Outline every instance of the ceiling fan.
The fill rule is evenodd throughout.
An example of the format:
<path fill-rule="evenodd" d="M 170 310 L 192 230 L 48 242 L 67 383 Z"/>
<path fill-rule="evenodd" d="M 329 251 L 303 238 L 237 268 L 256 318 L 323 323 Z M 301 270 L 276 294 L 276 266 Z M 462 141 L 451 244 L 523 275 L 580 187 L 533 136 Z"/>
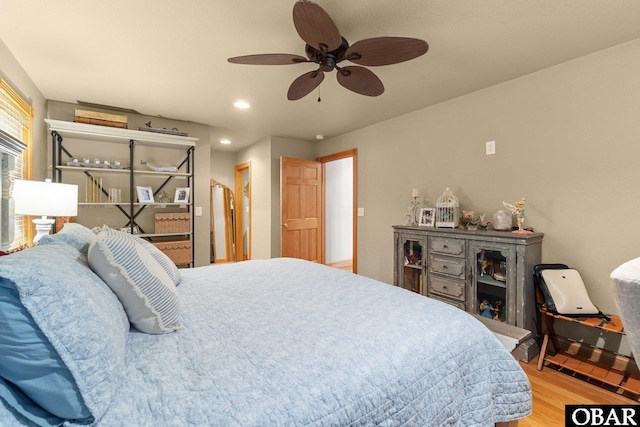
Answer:
<path fill-rule="evenodd" d="M 379 37 L 360 40 L 352 45 L 342 36 L 330 16 L 317 4 L 310 0 L 298 0 L 293 6 L 293 21 L 298 34 L 306 44 L 305 49 L 306 57 L 292 54 L 258 54 L 234 57 L 228 59 L 230 63 L 256 65 L 286 65 L 312 62 L 319 65 L 318 69 L 306 73 L 295 79 L 289 88 L 287 95 L 288 100 L 298 100 L 310 93 L 323 81 L 325 72 L 336 70 L 339 84 L 356 93 L 368 96 L 380 96 L 384 91 L 384 87 L 380 79 L 369 69 L 358 65 L 338 66 L 344 60 L 357 64 L 367 66 L 380 66 L 394 64 L 410 60 L 425 54 L 428 50 L 428 44 L 423 40 L 405 37 Z"/>

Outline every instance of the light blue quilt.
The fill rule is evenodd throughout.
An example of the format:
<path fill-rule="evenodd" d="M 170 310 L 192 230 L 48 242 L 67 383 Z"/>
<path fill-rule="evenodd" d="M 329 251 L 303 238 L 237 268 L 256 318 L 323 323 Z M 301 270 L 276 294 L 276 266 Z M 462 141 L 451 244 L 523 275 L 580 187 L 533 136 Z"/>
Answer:
<path fill-rule="evenodd" d="M 105 415 L 96 424 L 101 427 L 220 426 L 486 426 L 527 416 L 531 411 L 531 394 L 529 381 L 516 360 L 480 322 L 458 309 L 416 294 L 360 276 L 300 260 L 274 259 L 181 270 L 183 280 L 178 289 L 182 308 L 183 328 L 167 335 L 150 335 L 131 330 L 127 344 L 124 381 Z M 0 404 L 0 426 L 7 412 Z"/>

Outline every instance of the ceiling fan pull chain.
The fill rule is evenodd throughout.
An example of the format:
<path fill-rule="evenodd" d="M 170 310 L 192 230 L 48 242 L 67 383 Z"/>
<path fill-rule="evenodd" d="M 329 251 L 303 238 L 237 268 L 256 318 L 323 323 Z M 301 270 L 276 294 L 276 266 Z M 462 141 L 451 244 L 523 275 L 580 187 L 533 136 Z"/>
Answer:
<path fill-rule="evenodd" d="M 319 103 L 321 102 L 320 89 L 318 86 L 318 97 L 317 102 Z"/>

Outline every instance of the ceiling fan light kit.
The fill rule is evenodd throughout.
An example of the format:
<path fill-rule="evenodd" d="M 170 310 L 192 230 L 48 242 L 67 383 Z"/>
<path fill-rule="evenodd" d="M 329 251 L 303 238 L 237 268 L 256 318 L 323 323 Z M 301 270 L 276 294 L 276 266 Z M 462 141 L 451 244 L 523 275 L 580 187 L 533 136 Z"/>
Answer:
<path fill-rule="evenodd" d="M 289 100 L 301 99 L 318 87 L 324 79 L 324 73 L 333 71 L 335 68 L 338 83 L 347 89 L 364 96 L 380 96 L 384 91 L 384 86 L 381 80 L 371 71 L 363 66 L 381 66 L 395 64 L 416 58 L 426 53 L 429 47 L 424 40 L 406 37 L 379 37 L 360 40 L 352 45 L 342 36 L 330 16 L 315 2 L 308 0 L 298 0 L 293 7 L 293 22 L 298 34 L 306 44 L 305 51 L 306 57 L 292 54 L 257 54 L 228 58 L 229 63 L 255 65 L 287 65 L 303 63 L 316 63 L 319 67 L 294 79 L 286 95 Z M 359 65 L 340 66 L 341 61 L 348 61 Z"/>

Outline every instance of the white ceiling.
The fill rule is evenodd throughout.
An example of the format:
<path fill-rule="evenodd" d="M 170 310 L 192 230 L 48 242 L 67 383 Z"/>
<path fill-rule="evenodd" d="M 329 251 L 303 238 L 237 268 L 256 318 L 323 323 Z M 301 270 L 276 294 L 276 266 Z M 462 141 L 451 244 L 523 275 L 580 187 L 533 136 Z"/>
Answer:
<path fill-rule="evenodd" d="M 238 65 L 226 62 L 228 57 L 260 53 L 287 53 L 304 55 L 304 42 L 299 38 L 292 21 L 293 0 L 0 0 L 0 37 L 47 99 L 69 102 L 83 101 L 134 110 L 143 114 L 196 122 L 216 127 L 213 138 L 227 137 L 233 140 L 230 151 L 241 148 L 269 135 L 313 141 L 318 133 L 329 138 L 515 78 L 640 37 L 640 0 L 317 0 L 318 4 L 332 17 L 344 37 L 351 43 L 365 38 L 392 35 L 425 39 L 431 47 L 426 55 L 405 63 L 371 68 L 385 84 L 385 94 L 374 98 L 358 95 L 339 86 L 334 73 L 328 74 L 319 89 L 299 101 L 286 100 L 287 88 L 296 77 L 315 68 L 314 63 L 279 66 Z M 233 101 L 244 99 L 253 107 L 244 111 L 233 108 Z"/>

